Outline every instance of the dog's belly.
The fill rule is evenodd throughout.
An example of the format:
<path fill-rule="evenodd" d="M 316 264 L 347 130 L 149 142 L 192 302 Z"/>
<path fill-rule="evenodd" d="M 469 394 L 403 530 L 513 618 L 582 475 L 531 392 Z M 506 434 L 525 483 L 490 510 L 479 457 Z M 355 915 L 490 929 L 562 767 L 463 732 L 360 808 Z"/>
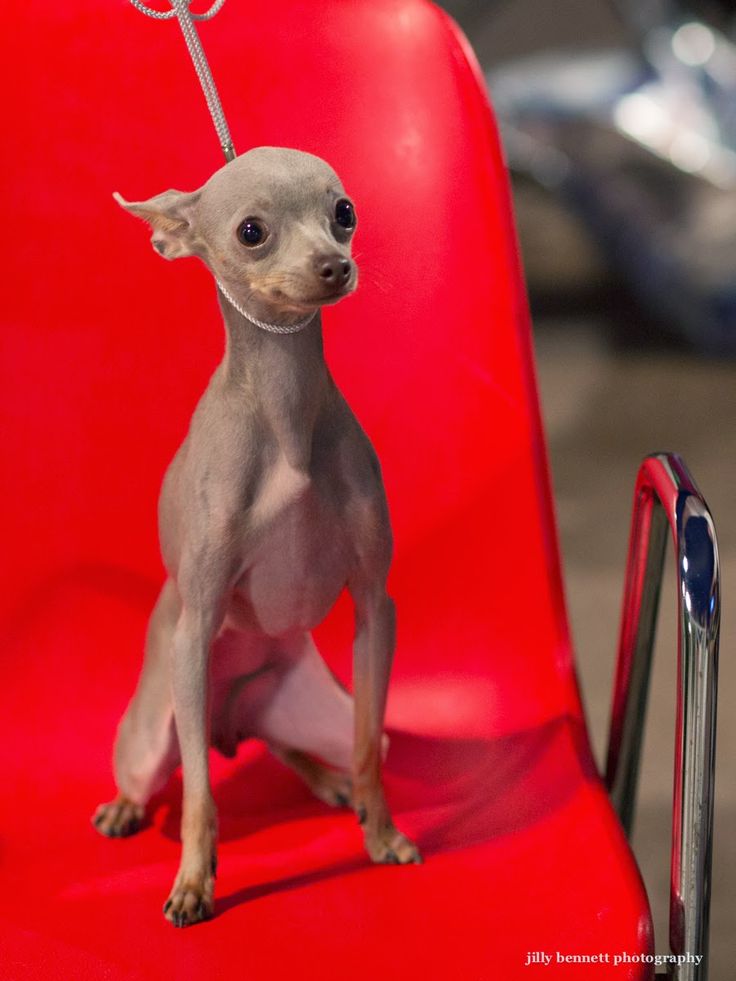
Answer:
<path fill-rule="evenodd" d="M 308 483 L 269 515 L 253 536 L 253 544 L 245 557 L 244 570 L 236 585 L 229 613 L 231 620 L 275 637 L 297 630 L 310 630 L 323 620 L 335 602 L 346 583 L 353 549 L 346 523 L 334 502 L 319 493 L 313 485 Z"/>

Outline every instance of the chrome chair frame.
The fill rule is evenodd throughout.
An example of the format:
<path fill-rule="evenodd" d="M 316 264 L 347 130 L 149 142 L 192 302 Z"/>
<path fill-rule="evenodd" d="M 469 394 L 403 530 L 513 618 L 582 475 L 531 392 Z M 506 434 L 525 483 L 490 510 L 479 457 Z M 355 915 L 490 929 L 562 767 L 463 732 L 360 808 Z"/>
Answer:
<path fill-rule="evenodd" d="M 658 606 L 663 573 L 668 523 L 672 534 L 677 567 L 679 638 L 672 839 L 671 844 L 670 945 L 673 955 L 702 954 L 701 964 L 685 963 L 674 965 L 668 975 L 679 981 L 706 981 L 708 974 L 708 941 L 712 854 L 718 651 L 720 623 L 720 574 L 717 540 L 713 521 L 705 501 L 680 456 L 660 452 L 644 459 L 636 483 L 607 757 L 606 784 L 628 837 L 632 828 Z"/>

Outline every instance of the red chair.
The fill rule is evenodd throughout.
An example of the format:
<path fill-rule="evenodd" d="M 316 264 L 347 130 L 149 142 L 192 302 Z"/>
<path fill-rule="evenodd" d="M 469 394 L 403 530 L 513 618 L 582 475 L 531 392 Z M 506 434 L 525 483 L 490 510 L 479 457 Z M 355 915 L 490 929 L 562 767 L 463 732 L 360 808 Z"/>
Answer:
<path fill-rule="evenodd" d="M 532 978 L 531 951 L 553 956 L 543 978 L 576 978 L 582 969 L 558 957 L 610 954 L 591 977 L 639 980 L 653 976 L 651 915 L 639 871 L 591 755 L 572 658 L 533 367 L 528 316 L 509 204 L 508 182 L 477 66 L 465 41 L 447 17 L 424 0 L 279 0 L 274 4 L 229 3 L 201 32 L 239 150 L 261 144 L 290 145 L 323 155 L 340 173 L 362 216 L 356 247 L 362 278 L 359 293 L 324 315 L 329 363 L 382 459 L 397 544 L 391 584 L 399 615 L 398 647 L 387 715 L 392 738 L 385 783 L 398 823 L 420 843 L 427 861 L 419 868 L 372 867 L 353 816 L 327 809 L 258 745 L 244 745 L 235 761 L 213 764 L 221 830 L 216 918 L 202 927 L 173 931 L 159 912 L 178 861 L 179 784 L 162 794 L 148 829 L 125 841 L 104 840 L 90 826 L 91 811 L 112 791 L 110 759 L 114 730 L 138 675 L 145 623 L 162 576 L 155 526 L 158 485 L 222 347 L 214 285 L 196 262 L 161 263 L 110 196 L 115 189 L 132 198 L 198 185 L 222 162 L 195 76 L 176 27 L 142 18 L 131 6 L 81 0 L 73 6 L 17 4 L 6 16 L 3 46 L 12 168 L 4 183 L 6 299 L 2 367 L 4 561 L 0 570 L 2 630 L 0 845 L 0 976 L 4 979 L 343 978 L 503 979 Z M 651 620 L 652 597 L 624 643 L 610 774 L 623 813 L 633 797 L 643 664 L 630 656 Z M 317 638 L 333 669 L 349 683 L 351 610 L 342 600 Z M 707 819 L 684 882 L 708 867 Z M 713 611 L 706 611 L 708 648 L 692 648 L 714 664 Z M 681 483 L 670 503 L 675 520 L 684 494 Z M 657 486 L 664 499 L 674 485 L 665 472 Z M 707 740 L 695 753 L 707 765 L 712 746 Z M 636 615 L 644 577 L 629 602 Z M 655 559 L 664 540 L 656 518 Z M 690 795 L 709 792 L 706 775 Z M 675 530 L 684 541 L 688 512 Z"/>

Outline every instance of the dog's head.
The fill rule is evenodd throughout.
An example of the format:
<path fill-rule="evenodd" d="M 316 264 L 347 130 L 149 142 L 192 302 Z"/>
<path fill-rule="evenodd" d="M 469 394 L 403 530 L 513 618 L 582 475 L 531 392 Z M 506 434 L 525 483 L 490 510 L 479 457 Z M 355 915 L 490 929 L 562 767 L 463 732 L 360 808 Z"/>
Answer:
<path fill-rule="evenodd" d="M 304 315 L 319 306 L 336 302 L 357 287 L 357 269 L 351 257 L 351 243 L 357 220 L 354 207 L 333 169 L 317 156 L 290 149 L 259 147 L 239 156 L 216 172 L 200 189 L 190 193 L 168 190 L 144 202 L 126 202 L 117 192 L 114 196 L 122 207 L 148 222 L 153 231 L 151 241 L 156 252 L 169 259 L 193 255 L 200 257 L 237 302 L 256 316 L 281 317 L 287 314 Z"/>

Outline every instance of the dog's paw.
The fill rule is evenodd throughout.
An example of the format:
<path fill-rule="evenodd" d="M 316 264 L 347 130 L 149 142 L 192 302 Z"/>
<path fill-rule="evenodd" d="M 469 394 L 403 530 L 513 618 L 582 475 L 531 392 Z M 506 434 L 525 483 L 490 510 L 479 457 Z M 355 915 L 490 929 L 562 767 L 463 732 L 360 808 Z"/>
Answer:
<path fill-rule="evenodd" d="M 108 837 L 126 837 L 134 834 L 140 830 L 143 824 L 144 816 L 144 807 L 134 803 L 121 795 L 114 800 L 100 805 L 95 812 L 91 820 L 95 828 L 102 834 Z"/>
<path fill-rule="evenodd" d="M 191 879 L 177 879 L 170 895 L 163 907 L 164 916 L 176 927 L 186 927 L 209 919 L 213 916 L 214 902 L 213 896 L 214 890 L 214 876 L 208 876 L 201 880 Z"/>
<path fill-rule="evenodd" d="M 370 833 L 366 830 L 365 839 L 366 848 L 371 859 L 376 863 L 389 864 L 422 864 L 422 858 L 416 845 L 407 837 L 391 824 L 377 832 Z"/>
<path fill-rule="evenodd" d="M 352 806 L 352 781 L 349 775 L 324 767 L 310 784 L 310 788 L 317 798 L 330 806 L 348 808 Z"/>

